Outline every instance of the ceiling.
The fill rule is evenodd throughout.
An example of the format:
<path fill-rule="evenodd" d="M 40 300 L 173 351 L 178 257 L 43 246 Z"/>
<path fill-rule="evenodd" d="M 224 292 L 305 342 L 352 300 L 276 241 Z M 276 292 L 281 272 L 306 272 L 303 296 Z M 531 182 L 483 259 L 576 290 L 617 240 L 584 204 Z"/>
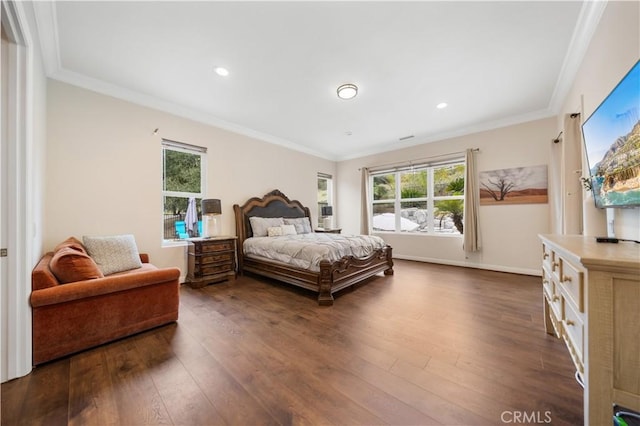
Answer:
<path fill-rule="evenodd" d="M 284 2 L 58 1 L 34 3 L 44 60 L 49 77 L 333 160 L 342 160 L 554 115 L 566 95 L 599 18 L 591 9 L 596 2 L 566 1 L 433 2 Z M 342 83 L 355 83 L 360 90 L 353 100 L 340 100 L 335 89 Z M 230 75 L 222 78 L 213 71 L 216 66 L 228 68 Z M 436 109 L 440 102 L 447 102 L 448 108 Z"/>

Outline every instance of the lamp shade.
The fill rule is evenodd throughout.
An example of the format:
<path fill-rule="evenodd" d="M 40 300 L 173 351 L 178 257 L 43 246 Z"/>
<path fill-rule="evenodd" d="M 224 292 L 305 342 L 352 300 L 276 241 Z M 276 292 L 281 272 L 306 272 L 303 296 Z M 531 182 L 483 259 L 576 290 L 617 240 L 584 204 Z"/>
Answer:
<path fill-rule="evenodd" d="M 217 215 L 221 214 L 221 201 L 218 199 L 202 199 L 201 204 L 202 215 Z"/>
<path fill-rule="evenodd" d="M 325 206 L 321 207 L 321 212 L 322 216 L 332 216 L 333 214 L 332 210 L 332 206 Z"/>

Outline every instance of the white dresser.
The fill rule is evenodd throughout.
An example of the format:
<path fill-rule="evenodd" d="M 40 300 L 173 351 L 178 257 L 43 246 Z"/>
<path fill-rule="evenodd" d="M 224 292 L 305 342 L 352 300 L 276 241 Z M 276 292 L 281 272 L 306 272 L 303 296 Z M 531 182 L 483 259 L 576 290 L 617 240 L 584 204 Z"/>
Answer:
<path fill-rule="evenodd" d="M 640 244 L 631 242 L 609 243 L 597 243 L 594 237 L 570 235 L 539 235 L 542 242 L 542 272 L 545 325 L 546 331 L 564 340 L 575 365 L 584 382 L 584 420 L 587 425 L 612 425 L 613 403 L 640 412 Z"/>

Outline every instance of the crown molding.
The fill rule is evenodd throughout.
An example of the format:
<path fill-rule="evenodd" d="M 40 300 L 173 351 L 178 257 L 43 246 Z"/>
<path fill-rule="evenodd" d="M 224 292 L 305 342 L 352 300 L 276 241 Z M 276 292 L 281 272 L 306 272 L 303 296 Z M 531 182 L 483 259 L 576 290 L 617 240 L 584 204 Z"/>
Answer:
<path fill-rule="evenodd" d="M 607 0 L 600 0 L 596 1 L 584 1 L 569 44 L 556 84 L 549 103 L 548 109 L 558 114 L 572 86 L 579 69 L 606 7 L 608 2 Z"/>
<path fill-rule="evenodd" d="M 59 43 L 55 1 L 38 1 L 33 3 L 45 70 L 48 77 L 79 87 L 206 124 L 317 157 L 332 161 L 342 161 L 442 140 L 513 125 L 557 115 L 571 87 L 607 4 L 607 0 L 584 1 L 555 86 L 547 108 L 522 115 L 509 117 L 491 122 L 472 125 L 450 131 L 422 137 L 417 137 L 411 141 L 398 144 L 394 141 L 382 144 L 371 149 L 342 156 L 318 151 L 285 139 L 251 129 L 241 125 L 223 120 L 208 113 L 117 86 L 113 84 L 66 70 L 62 66 Z"/>

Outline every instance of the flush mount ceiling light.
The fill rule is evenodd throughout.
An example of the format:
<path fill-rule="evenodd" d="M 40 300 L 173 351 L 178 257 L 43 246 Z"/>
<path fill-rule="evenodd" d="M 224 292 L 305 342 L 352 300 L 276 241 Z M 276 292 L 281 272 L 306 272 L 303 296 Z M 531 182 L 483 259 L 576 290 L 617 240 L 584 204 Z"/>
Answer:
<path fill-rule="evenodd" d="M 342 99 L 348 100 L 354 98 L 357 94 L 358 89 L 356 85 L 354 84 L 343 84 L 337 88 L 337 96 Z"/>
<path fill-rule="evenodd" d="M 436 108 L 441 109 L 443 109 L 447 107 L 448 105 L 447 103 L 443 102 L 438 104 L 437 103 Z"/>
<path fill-rule="evenodd" d="M 215 67 L 214 70 L 219 76 L 221 76 L 225 77 L 229 75 L 229 71 L 226 68 L 218 66 L 219 67 Z"/>

